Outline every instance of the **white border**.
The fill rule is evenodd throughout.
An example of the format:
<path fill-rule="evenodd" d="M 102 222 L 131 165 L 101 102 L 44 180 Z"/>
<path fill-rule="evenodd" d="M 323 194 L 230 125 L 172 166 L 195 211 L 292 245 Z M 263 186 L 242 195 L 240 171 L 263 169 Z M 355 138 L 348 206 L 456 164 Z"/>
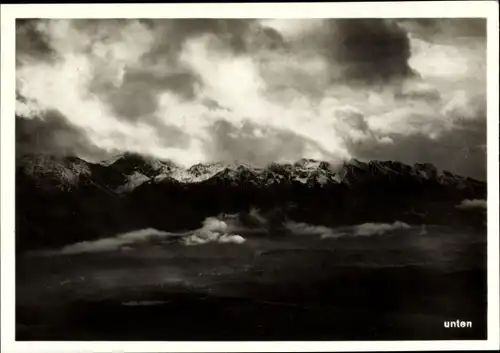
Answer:
<path fill-rule="evenodd" d="M 180 352 L 247 351 L 314 351 L 441 350 L 473 350 L 496 349 L 500 346 L 499 337 L 499 190 L 499 128 L 498 101 L 499 93 L 498 80 L 499 74 L 498 13 L 499 7 L 497 1 L 466 1 L 414 2 L 401 1 L 378 3 L 285 3 L 215 4 L 48 4 L 26 5 L 1 5 L 1 254 L 1 342 L 2 352 L 51 352 L 150 352 L 171 351 Z M 15 300 L 14 263 L 14 180 L 15 160 L 14 156 L 15 136 L 14 126 L 15 104 L 15 18 L 46 18 L 272 18 L 320 18 L 333 17 L 342 18 L 371 17 L 388 18 L 437 17 L 442 18 L 465 17 L 488 17 L 487 46 L 488 86 L 488 156 L 488 341 L 411 341 L 373 342 L 181 342 L 177 343 L 153 342 L 15 342 L 14 306 Z"/>

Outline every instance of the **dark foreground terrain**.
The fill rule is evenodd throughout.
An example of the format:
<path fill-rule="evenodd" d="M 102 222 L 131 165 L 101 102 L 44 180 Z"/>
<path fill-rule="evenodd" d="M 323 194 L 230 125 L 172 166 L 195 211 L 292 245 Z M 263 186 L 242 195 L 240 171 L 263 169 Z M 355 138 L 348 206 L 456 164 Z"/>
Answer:
<path fill-rule="evenodd" d="M 440 226 L 427 228 L 426 234 L 413 228 L 376 235 L 325 239 L 312 235 L 240 234 L 248 240 L 242 244 L 207 244 L 195 246 L 176 244 L 149 244 L 126 251 L 44 256 L 26 254 L 17 256 L 16 317 L 17 340 L 119 340 L 190 341 L 199 340 L 415 340 L 486 339 L 486 234 L 472 229 L 454 229 Z M 472 328 L 444 328 L 443 321 L 459 319 L 472 322 Z"/>

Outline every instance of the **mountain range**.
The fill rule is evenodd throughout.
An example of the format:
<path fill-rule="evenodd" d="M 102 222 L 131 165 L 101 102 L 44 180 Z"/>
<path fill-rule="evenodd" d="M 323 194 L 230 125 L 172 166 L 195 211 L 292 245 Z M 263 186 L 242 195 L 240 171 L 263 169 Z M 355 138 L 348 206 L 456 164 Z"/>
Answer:
<path fill-rule="evenodd" d="M 255 207 L 279 224 L 285 219 L 329 226 L 333 226 L 371 222 L 391 222 L 398 220 L 413 223 L 440 223 L 466 225 L 484 224 L 484 214 L 465 212 L 455 206 L 465 199 L 486 199 L 486 183 L 439 170 L 427 162 L 408 165 L 393 161 L 375 161 L 365 162 L 353 159 L 337 165 L 311 159 L 302 159 L 292 163 L 273 163 L 261 168 L 239 163 L 220 163 L 198 164 L 185 168 L 170 162 L 131 153 L 127 153 L 99 163 L 91 163 L 77 157 L 39 154 L 23 155 L 16 158 L 16 242 L 18 250 L 62 245 L 71 242 L 113 236 L 118 232 L 148 227 L 171 231 L 197 228 L 205 218 L 223 213 L 246 213 Z"/>

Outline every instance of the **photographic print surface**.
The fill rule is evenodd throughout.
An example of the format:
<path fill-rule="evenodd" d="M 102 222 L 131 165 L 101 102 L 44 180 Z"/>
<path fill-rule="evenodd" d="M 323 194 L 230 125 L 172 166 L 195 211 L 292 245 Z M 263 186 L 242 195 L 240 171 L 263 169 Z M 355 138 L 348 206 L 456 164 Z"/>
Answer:
<path fill-rule="evenodd" d="M 43 341 L 302 341 L 454 340 L 487 339 L 486 196 L 486 19 L 376 19 L 16 19 L 16 194 L 16 339 Z"/>

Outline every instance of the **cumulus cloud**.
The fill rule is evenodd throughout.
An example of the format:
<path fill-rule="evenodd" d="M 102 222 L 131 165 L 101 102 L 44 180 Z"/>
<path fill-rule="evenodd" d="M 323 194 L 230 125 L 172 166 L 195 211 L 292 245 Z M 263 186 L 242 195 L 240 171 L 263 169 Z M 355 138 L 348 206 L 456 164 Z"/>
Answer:
<path fill-rule="evenodd" d="M 486 209 L 487 207 L 487 202 L 486 200 L 474 199 L 473 200 L 465 199 L 459 204 L 455 207 L 462 209 Z"/>
<path fill-rule="evenodd" d="M 225 244 L 233 243 L 236 244 L 242 244 L 247 240 L 240 235 L 234 234 L 229 235 L 227 234 L 219 234 L 216 232 L 201 231 L 194 234 L 184 239 L 184 244 L 188 246 L 199 245 L 205 244 L 213 242 Z"/>
<path fill-rule="evenodd" d="M 19 135 L 24 136 L 21 151 L 60 151 L 96 159 L 127 151 L 170 159 L 184 165 L 213 161 L 240 161 L 257 164 L 280 160 L 295 160 L 303 157 L 335 161 L 361 156 L 363 149 L 374 150 L 380 147 L 383 159 L 398 159 L 400 154 L 412 162 L 433 162 L 440 167 L 448 159 L 426 155 L 414 155 L 406 141 L 421 136 L 436 142 L 434 149 L 449 151 L 440 144 L 450 134 L 468 134 L 470 125 L 485 125 L 485 34 L 481 31 L 484 21 L 450 20 L 411 21 L 374 19 L 240 20 L 219 19 L 123 20 L 75 20 L 22 20 L 17 22 L 16 41 L 17 78 Z M 476 157 L 458 160 L 456 170 L 483 175 L 483 170 L 477 171 Z M 39 119 L 48 112 L 56 112 L 61 117 L 55 127 L 49 119 Z M 43 129 L 56 130 L 51 139 L 35 140 Z M 485 144 L 486 136 L 481 132 L 478 145 Z M 435 37 L 427 28 L 435 26 Z"/>
<path fill-rule="evenodd" d="M 238 234 L 231 234 L 232 230 L 230 226 L 224 221 L 214 217 L 210 217 L 205 219 L 202 227 L 191 234 L 182 239 L 183 244 L 189 246 L 206 244 L 211 242 L 220 243 L 227 243 L 242 244 L 247 240 Z"/>
<path fill-rule="evenodd" d="M 228 227 L 227 223 L 223 221 L 213 217 L 210 217 L 203 221 L 203 225 L 202 229 L 208 231 L 224 233 L 228 231 Z"/>

